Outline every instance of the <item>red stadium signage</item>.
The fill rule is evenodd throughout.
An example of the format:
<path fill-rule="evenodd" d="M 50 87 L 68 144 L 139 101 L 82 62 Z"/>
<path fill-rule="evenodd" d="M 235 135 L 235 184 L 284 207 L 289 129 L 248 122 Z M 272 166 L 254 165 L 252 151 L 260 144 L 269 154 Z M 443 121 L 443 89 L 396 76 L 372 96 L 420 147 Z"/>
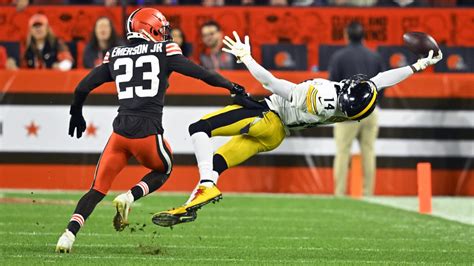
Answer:
<path fill-rule="evenodd" d="M 413 9 L 407 8 L 399 9 L 377 8 L 366 9 L 350 8 L 311 8 L 227 7 L 212 8 L 190 7 L 157 7 L 165 14 L 173 27 L 181 28 L 187 37 L 187 41 L 193 43 L 194 57 L 202 50 L 199 30 L 199 26 L 206 21 L 212 19 L 218 21 L 222 25 L 224 33 L 229 34 L 234 30 L 249 35 L 253 45 L 255 58 L 260 58 L 260 45 L 281 43 L 306 44 L 309 52 L 308 60 L 310 66 L 318 64 L 318 46 L 322 44 L 339 45 L 344 44 L 343 35 L 343 29 L 348 21 L 357 20 L 361 22 L 366 29 L 367 46 L 374 47 L 380 45 L 402 45 L 402 34 L 409 31 L 420 31 L 428 33 L 436 39 L 440 45 L 457 46 L 474 46 L 474 14 L 471 9 L 449 8 L 419 8 Z M 66 41 L 87 41 L 92 30 L 95 20 L 101 16 L 110 17 L 115 24 L 117 30 L 122 34 L 123 30 L 121 23 L 124 19 L 119 7 L 108 8 L 104 7 L 78 6 L 34 6 L 18 13 L 14 7 L 3 7 L 0 11 L 0 40 L 7 41 L 24 42 L 26 36 L 28 20 L 31 15 L 37 12 L 46 14 L 56 34 Z M 134 7 L 129 7 L 127 11 L 131 13 Z"/>

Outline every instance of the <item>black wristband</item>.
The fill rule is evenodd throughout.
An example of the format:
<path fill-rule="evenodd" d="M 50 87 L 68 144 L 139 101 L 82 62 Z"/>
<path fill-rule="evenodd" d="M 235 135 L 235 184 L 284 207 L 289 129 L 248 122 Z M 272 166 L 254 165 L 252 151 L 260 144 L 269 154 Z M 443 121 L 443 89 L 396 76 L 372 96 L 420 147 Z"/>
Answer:
<path fill-rule="evenodd" d="M 80 106 L 72 104 L 70 107 L 70 115 L 81 115 L 82 117 L 82 106 Z"/>
<path fill-rule="evenodd" d="M 418 72 L 414 66 L 412 65 L 410 65 L 411 70 L 412 68 L 413 73 L 417 73 Z"/>

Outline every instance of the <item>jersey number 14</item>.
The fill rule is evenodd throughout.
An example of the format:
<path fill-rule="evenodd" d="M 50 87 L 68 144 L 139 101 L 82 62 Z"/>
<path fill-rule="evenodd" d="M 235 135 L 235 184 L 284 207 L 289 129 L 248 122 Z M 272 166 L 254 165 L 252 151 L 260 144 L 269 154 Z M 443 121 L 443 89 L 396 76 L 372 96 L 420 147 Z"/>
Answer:
<path fill-rule="evenodd" d="M 114 64 L 114 70 L 118 70 L 121 66 L 125 66 L 125 73 L 123 74 L 117 75 L 115 80 L 118 93 L 119 100 L 124 99 L 129 99 L 134 97 L 134 92 L 139 97 L 155 97 L 158 93 L 159 86 L 159 82 L 158 74 L 160 73 L 160 69 L 159 62 L 157 57 L 153 55 L 145 55 L 137 58 L 135 62 L 130 58 L 125 57 L 117 59 Z M 133 77 L 134 73 L 134 68 L 141 68 L 145 64 L 150 64 L 150 72 L 141 72 L 143 81 L 147 80 L 151 81 L 151 88 L 145 88 L 142 86 L 126 86 L 124 90 L 121 90 L 120 83 L 127 83 L 131 81 Z"/>

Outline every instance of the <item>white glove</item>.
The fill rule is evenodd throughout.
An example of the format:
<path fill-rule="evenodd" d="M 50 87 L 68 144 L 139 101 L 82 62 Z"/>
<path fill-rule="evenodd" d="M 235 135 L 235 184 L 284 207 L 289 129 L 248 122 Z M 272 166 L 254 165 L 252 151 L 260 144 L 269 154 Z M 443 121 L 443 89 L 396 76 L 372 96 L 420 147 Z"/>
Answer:
<path fill-rule="evenodd" d="M 235 41 L 230 38 L 231 37 L 225 36 L 223 43 L 228 47 L 226 48 L 222 48 L 222 51 L 229 53 L 237 57 L 237 63 L 241 63 L 244 62 L 244 63 L 248 60 L 252 59 L 251 54 L 249 41 L 249 37 L 246 35 L 244 38 L 244 43 L 242 43 L 239 36 L 236 31 L 232 31 L 235 38 Z"/>
<path fill-rule="evenodd" d="M 416 71 L 417 72 L 418 72 L 427 68 L 428 66 L 433 65 L 440 61 L 442 58 L 442 54 L 441 50 L 438 50 L 438 55 L 435 57 L 433 57 L 434 50 L 430 50 L 428 56 L 425 58 L 421 58 L 414 64 L 412 66 Z"/>

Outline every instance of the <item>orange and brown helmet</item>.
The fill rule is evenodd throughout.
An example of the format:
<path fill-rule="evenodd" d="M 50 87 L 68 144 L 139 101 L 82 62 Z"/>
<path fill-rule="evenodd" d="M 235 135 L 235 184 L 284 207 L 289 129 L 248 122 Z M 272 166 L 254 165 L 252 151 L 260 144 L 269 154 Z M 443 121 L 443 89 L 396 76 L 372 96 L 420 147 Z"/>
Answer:
<path fill-rule="evenodd" d="M 138 38 L 143 39 L 148 41 L 159 42 L 166 41 L 171 39 L 169 23 L 166 18 L 159 10 L 152 8 L 139 8 L 131 13 L 127 21 L 127 40 Z"/>

